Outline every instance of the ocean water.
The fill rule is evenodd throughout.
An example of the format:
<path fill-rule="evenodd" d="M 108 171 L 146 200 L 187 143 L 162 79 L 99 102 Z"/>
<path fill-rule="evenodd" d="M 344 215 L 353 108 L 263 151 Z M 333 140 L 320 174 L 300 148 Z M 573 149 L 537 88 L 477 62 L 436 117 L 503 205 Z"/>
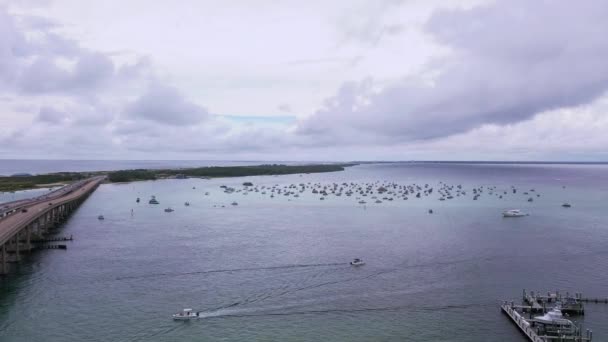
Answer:
<path fill-rule="evenodd" d="M 581 292 L 588 297 L 608 297 L 608 166 L 596 165 L 539 165 L 381 164 L 356 166 L 334 173 L 203 180 L 197 179 L 156 181 L 101 185 L 62 227 L 58 234 L 75 236 L 66 251 L 49 250 L 33 253 L 13 271 L 17 273 L 0 281 L 0 341 L 525 341 L 522 335 L 499 310 L 500 300 L 520 300 L 522 290 Z M 224 194 L 221 184 L 241 189 L 244 181 L 252 181 L 257 187 L 274 185 L 391 182 L 405 185 L 427 183 L 437 190 L 441 183 L 463 186 L 468 195 L 440 202 L 439 195 L 374 203 L 368 196 L 363 207 L 355 197 L 329 195 L 323 200 L 308 190 L 297 198 L 258 192 Z M 587 304 L 585 316 L 573 318 L 594 331 L 594 341 L 608 341 L 608 304 Z M 187 306 L 202 312 L 206 318 L 189 322 L 173 322 L 170 315 Z M 510 219 L 501 217 L 502 210 L 519 207 L 531 216 Z M 474 202 L 471 187 L 496 186 L 494 195 L 485 192 Z M 367 265 L 355 268 L 347 263 L 355 257 L 363 258 Z M 515 185 L 519 193 L 497 197 Z M 156 206 L 146 203 L 152 194 L 162 203 Z M 170 206 L 176 210 L 169 214 L 162 210 Z M 561 208 L 563 202 L 572 203 L 572 208 Z M 97 221 L 98 214 L 104 214 L 105 221 Z"/>

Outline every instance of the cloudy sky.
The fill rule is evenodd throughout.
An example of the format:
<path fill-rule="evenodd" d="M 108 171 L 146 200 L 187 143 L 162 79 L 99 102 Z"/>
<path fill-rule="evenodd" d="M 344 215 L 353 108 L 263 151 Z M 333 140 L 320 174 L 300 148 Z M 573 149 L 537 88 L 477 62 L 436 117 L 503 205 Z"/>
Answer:
<path fill-rule="evenodd" d="M 607 161 L 608 157 L 608 1 L 446 0 L 245 1 L 53 0 L 0 0 L 0 158 L 296 160 L 554 160 Z"/>

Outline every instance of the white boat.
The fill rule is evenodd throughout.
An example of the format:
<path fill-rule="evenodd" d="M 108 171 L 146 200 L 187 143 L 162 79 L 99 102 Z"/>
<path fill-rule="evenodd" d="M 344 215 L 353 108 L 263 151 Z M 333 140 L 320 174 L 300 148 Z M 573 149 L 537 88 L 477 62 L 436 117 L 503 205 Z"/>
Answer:
<path fill-rule="evenodd" d="M 563 317 L 560 307 L 556 305 L 553 309 L 542 316 L 535 316 L 532 321 L 548 325 L 573 326 L 573 322 Z"/>
<path fill-rule="evenodd" d="M 511 210 L 507 210 L 502 213 L 503 217 L 518 217 L 527 216 L 530 214 L 524 213 L 518 209 L 509 209 Z"/>
<path fill-rule="evenodd" d="M 187 309 L 184 309 L 180 312 L 172 315 L 173 319 L 176 320 L 184 320 L 197 319 L 201 317 L 199 312 L 195 312 L 191 309 L 189 308 L 185 308 Z"/>
<path fill-rule="evenodd" d="M 350 262 L 350 265 L 355 266 L 360 266 L 365 265 L 365 261 L 364 263 L 361 259 L 358 258 L 355 258 L 354 260 Z"/>

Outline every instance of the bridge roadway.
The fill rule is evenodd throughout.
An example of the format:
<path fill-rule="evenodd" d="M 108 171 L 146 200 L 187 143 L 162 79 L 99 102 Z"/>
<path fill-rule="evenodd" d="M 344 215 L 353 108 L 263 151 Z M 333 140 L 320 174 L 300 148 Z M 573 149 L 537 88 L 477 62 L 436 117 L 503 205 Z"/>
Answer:
<path fill-rule="evenodd" d="M 56 196 L 51 196 L 42 199 L 38 198 L 34 199 L 29 203 L 21 204 L 18 211 L 10 215 L 0 218 L 0 242 L 2 265 L 1 273 L 6 273 L 7 250 L 11 247 L 16 254 L 16 259 L 19 260 L 19 254 L 21 239 L 26 238 L 26 249 L 31 249 L 30 238 L 30 233 L 44 233 L 49 226 L 60 219 L 64 218 L 84 200 L 105 178 L 105 176 L 93 177 L 81 182 L 69 191 L 65 191 Z M 20 236 L 25 233 L 26 236 Z"/>
<path fill-rule="evenodd" d="M 21 210 L 25 206 L 27 206 L 39 201 L 47 199 L 47 200 L 55 198 L 62 196 L 75 189 L 80 188 L 84 184 L 91 180 L 89 179 L 84 179 L 61 187 L 53 191 L 33 198 L 17 200 L 11 202 L 7 202 L 0 204 L 0 219 L 11 214 Z"/>

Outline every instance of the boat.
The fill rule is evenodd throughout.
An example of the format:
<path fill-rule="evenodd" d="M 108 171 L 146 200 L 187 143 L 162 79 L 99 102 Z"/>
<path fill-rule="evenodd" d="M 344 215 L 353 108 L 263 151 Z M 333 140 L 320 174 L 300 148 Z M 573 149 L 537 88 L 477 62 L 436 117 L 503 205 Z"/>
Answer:
<path fill-rule="evenodd" d="M 185 202 L 184 205 L 186 206 L 190 206 L 190 203 L 189 202 Z"/>
<path fill-rule="evenodd" d="M 140 202 L 140 198 L 139 197 L 136 199 L 136 203 L 139 203 Z"/>
<path fill-rule="evenodd" d="M 236 206 L 239 204 L 235 201 L 236 202 L 232 202 L 231 205 Z"/>
<path fill-rule="evenodd" d="M 542 316 L 535 316 L 532 320 L 533 322 L 548 325 L 556 325 L 560 326 L 571 327 L 574 325 L 573 322 L 563 317 L 560 306 L 553 307 L 553 309 Z"/>
<path fill-rule="evenodd" d="M 527 216 L 530 214 L 524 213 L 518 209 L 509 209 L 511 210 L 507 210 L 502 213 L 503 217 L 520 217 Z"/>
<path fill-rule="evenodd" d="M 567 203 L 565 203 L 561 205 L 563 206 L 561 207 L 570 208 L 571 206 L 571 204 Z"/>
<path fill-rule="evenodd" d="M 103 215 L 99 215 L 98 218 L 98 220 L 104 220 L 105 219 Z"/>
<path fill-rule="evenodd" d="M 149 204 L 159 204 L 159 203 L 156 198 L 155 196 L 152 196 L 150 200 L 149 199 Z"/>
<path fill-rule="evenodd" d="M 176 320 L 184 320 L 197 319 L 201 317 L 199 312 L 195 312 L 191 309 L 189 308 L 185 308 L 187 309 L 184 309 L 180 312 L 172 315 L 173 319 Z"/>
<path fill-rule="evenodd" d="M 163 210 L 166 212 L 172 212 L 175 210 L 169 207 Z"/>
<path fill-rule="evenodd" d="M 358 258 L 355 258 L 354 260 L 350 262 L 350 265 L 355 266 L 360 266 L 365 265 L 365 261 L 364 263 L 361 259 Z"/>

